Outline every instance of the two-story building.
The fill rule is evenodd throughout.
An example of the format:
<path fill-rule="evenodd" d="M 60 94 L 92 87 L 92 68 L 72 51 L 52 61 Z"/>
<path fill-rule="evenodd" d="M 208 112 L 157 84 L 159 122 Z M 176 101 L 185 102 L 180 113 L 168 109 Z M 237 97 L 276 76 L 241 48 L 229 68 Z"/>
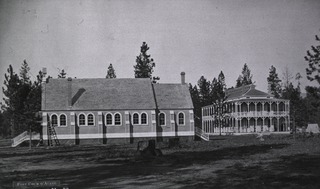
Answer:
<path fill-rule="evenodd" d="M 216 105 L 210 105 L 202 108 L 202 130 L 206 133 L 218 134 L 231 132 L 240 133 L 247 133 L 268 131 L 273 132 L 278 132 L 289 131 L 289 122 L 290 118 L 289 111 L 289 100 L 275 98 L 273 95 L 257 90 L 253 84 L 252 85 L 248 85 L 237 88 L 231 88 L 226 91 L 227 98 L 224 104 L 224 111 L 225 119 L 222 120 L 224 124 L 219 124 L 215 112 L 217 109 Z"/>

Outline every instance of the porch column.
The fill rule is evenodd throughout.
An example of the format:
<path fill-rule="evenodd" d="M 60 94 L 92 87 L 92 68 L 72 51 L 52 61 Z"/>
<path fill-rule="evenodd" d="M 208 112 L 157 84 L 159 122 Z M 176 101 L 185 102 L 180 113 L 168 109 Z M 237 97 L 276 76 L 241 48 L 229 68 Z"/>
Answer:
<path fill-rule="evenodd" d="M 255 118 L 254 131 L 255 132 L 257 132 L 256 125 L 257 127 L 257 118 Z"/>

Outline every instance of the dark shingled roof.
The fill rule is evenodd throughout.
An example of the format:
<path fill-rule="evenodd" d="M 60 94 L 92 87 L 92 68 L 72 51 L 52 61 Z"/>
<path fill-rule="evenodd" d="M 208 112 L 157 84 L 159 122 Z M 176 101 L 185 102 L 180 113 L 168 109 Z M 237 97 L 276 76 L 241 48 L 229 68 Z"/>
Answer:
<path fill-rule="evenodd" d="M 139 79 L 104 79 L 72 79 L 72 102 L 73 100 L 72 110 L 83 110 L 102 109 L 115 110 L 138 109 L 155 109 L 155 102 L 150 79 L 139 78 Z M 50 79 L 46 86 L 46 103 L 45 110 L 68 110 L 68 83 L 67 79 Z"/>
<path fill-rule="evenodd" d="M 99 79 L 72 79 L 72 81 L 68 81 L 67 79 L 50 79 L 46 86 L 46 91 L 45 108 L 42 110 L 66 110 L 70 109 L 68 105 L 68 82 L 71 82 L 72 90 L 71 98 L 72 104 L 71 110 L 123 110 L 156 109 L 156 103 L 155 98 L 156 98 L 159 109 L 174 109 L 193 108 L 191 97 L 187 85 L 175 84 L 152 84 L 148 78 L 122 79 L 108 79 L 103 78 Z M 152 85 L 154 85 L 155 96 L 153 90 Z"/>
<path fill-rule="evenodd" d="M 157 104 L 159 109 L 192 109 L 193 105 L 191 97 L 188 86 L 187 85 L 177 84 L 154 84 L 154 89 L 155 91 Z"/>
<path fill-rule="evenodd" d="M 246 85 L 241 87 L 228 89 L 226 92 L 228 96 L 228 99 L 226 100 L 232 100 L 245 97 L 249 97 L 260 98 L 258 97 L 265 98 L 272 98 L 273 96 L 273 95 L 263 92 L 259 90 L 255 89 L 255 85 Z"/>

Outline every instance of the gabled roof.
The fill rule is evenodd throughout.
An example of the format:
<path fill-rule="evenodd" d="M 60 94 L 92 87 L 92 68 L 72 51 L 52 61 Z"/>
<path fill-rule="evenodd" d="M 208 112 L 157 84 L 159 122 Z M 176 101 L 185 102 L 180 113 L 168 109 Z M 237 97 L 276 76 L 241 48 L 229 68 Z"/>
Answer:
<path fill-rule="evenodd" d="M 102 78 L 100 79 L 72 79 L 72 81 L 68 81 L 67 79 L 50 79 L 46 86 L 46 91 L 45 110 L 65 110 L 69 109 L 68 104 L 68 82 L 71 82 L 72 110 L 97 110 L 101 109 L 116 110 L 143 109 L 155 109 L 156 107 L 150 79 L 141 78 L 137 79 L 108 79 Z"/>
<path fill-rule="evenodd" d="M 252 85 L 246 85 L 241 87 L 228 89 L 226 92 L 227 96 L 228 96 L 227 100 L 231 100 L 243 98 L 273 98 L 273 95 L 269 94 L 259 90 L 255 89 L 255 85 L 251 84 Z"/>
<path fill-rule="evenodd" d="M 159 109 L 192 109 L 193 107 L 190 93 L 187 85 L 177 84 L 152 84 L 149 78 L 115 79 L 108 79 L 103 78 L 99 79 L 73 79 L 69 82 L 68 79 L 50 79 L 48 83 L 46 83 L 45 97 L 45 105 L 43 110 L 125 110 L 156 110 L 156 100 Z M 69 84 L 71 84 L 71 93 L 70 97 L 68 96 Z M 69 100 L 72 103 L 71 109 L 68 104 Z"/>
<path fill-rule="evenodd" d="M 177 84 L 153 84 L 154 87 L 156 99 L 157 104 L 159 109 L 192 109 L 193 105 L 191 97 L 188 86 L 187 85 Z"/>

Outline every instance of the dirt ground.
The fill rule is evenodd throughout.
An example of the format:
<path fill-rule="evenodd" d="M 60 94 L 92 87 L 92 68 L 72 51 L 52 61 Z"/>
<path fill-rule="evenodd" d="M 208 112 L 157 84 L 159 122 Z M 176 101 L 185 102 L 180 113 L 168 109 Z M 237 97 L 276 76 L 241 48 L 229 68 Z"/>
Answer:
<path fill-rule="evenodd" d="M 168 148 L 166 144 L 161 144 L 162 156 L 147 159 L 135 156 L 136 145 L 108 146 L 86 146 L 58 147 L 47 149 L 43 147 L 29 151 L 27 147 L 11 148 L 0 148 L 0 188 L 12 188 L 14 183 L 21 181 L 37 182 L 50 181 L 58 181 L 57 188 L 77 188 L 154 188 L 260 188 L 320 188 L 320 136 L 309 137 L 286 135 L 272 135 L 263 141 L 257 140 L 253 134 L 247 136 L 225 136 L 208 142 L 204 141 L 198 141 L 183 143 L 173 148 Z"/>

